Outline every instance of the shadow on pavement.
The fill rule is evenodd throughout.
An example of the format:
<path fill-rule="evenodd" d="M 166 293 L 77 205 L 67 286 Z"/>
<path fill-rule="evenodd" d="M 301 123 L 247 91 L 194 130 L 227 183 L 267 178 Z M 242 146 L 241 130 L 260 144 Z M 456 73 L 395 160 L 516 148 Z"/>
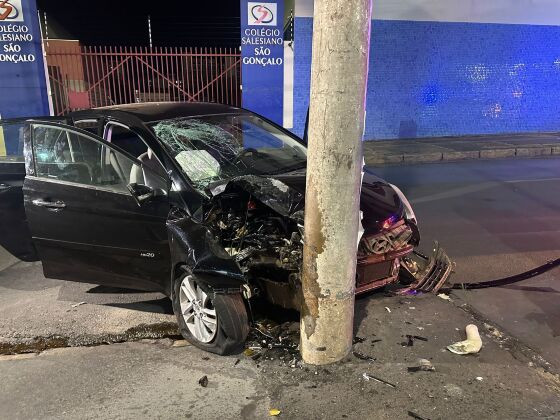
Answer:
<path fill-rule="evenodd" d="M 141 290 L 131 289 L 127 289 L 123 288 L 98 285 L 88 290 L 86 293 L 91 294 L 89 293 L 100 294 L 131 294 L 148 293 Z"/>
<path fill-rule="evenodd" d="M 167 314 L 173 315 L 171 300 L 165 296 L 163 298 L 137 302 L 109 303 L 104 304 L 104 306 L 108 306 L 139 311 L 145 312 Z"/>

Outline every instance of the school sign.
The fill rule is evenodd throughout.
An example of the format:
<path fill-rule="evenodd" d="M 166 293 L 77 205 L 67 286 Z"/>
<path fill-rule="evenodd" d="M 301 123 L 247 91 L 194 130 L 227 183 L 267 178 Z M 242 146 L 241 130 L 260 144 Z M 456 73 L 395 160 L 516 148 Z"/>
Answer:
<path fill-rule="evenodd" d="M 49 115 L 49 105 L 41 40 L 40 28 L 36 9 L 35 0 L 0 0 L 0 118 L 4 119 L 16 117 L 29 116 Z M 0 131 L 0 156 L 5 155 L 17 154 L 17 144 L 4 144 L 2 133 Z"/>

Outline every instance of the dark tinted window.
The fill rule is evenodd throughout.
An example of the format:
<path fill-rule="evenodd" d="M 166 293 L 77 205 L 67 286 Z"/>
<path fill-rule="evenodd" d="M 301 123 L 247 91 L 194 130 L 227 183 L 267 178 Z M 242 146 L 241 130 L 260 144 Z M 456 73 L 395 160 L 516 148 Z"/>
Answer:
<path fill-rule="evenodd" d="M 127 186 L 133 173 L 142 173 L 141 167 L 124 155 L 111 149 L 94 139 L 64 128 L 36 125 L 33 129 L 33 146 L 37 176 L 44 178 L 60 180 L 107 188 L 120 192 L 128 192 Z"/>
<path fill-rule="evenodd" d="M 0 157 L 7 156 L 13 157 L 17 156 L 21 159 L 23 159 L 24 133 L 24 124 L 18 123 L 2 122 L 0 119 Z"/>
<path fill-rule="evenodd" d="M 76 127 L 89 132 L 95 135 L 98 135 L 99 129 L 99 121 L 97 120 L 84 120 L 80 121 L 76 121 L 74 124 Z"/>
<path fill-rule="evenodd" d="M 130 130 L 121 126 L 113 124 L 108 124 L 107 140 L 116 146 L 129 153 L 138 159 L 143 154 L 147 152 L 148 148 L 147 146 L 140 137 Z"/>

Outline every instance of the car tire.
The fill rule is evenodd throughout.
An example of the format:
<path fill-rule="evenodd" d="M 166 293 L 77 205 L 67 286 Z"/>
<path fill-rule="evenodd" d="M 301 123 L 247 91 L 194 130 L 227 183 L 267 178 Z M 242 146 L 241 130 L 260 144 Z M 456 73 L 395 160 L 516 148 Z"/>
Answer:
<path fill-rule="evenodd" d="M 235 354 L 243 350 L 244 344 L 249 332 L 249 324 L 247 312 L 241 293 L 237 294 L 206 294 L 200 286 L 200 281 L 191 272 L 185 272 L 174 280 L 172 298 L 173 310 L 177 318 L 179 330 L 183 337 L 193 345 L 203 350 L 221 355 Z"/>

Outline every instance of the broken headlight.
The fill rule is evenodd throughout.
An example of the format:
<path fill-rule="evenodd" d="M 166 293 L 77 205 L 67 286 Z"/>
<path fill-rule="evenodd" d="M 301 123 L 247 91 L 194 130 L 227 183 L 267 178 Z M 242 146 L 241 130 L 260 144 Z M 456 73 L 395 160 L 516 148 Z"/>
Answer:
<path fill-rule="evenodd" d="M 414 212 L 410 203 L 402 191 L 396 186 L 392 184 L 388 184 L 391 186 L 398 196 L 403 203 L 405 208 L 405 218 L 409 221 L 414 222 L 412 223 L 417 224 L 417 220 Z"/>

